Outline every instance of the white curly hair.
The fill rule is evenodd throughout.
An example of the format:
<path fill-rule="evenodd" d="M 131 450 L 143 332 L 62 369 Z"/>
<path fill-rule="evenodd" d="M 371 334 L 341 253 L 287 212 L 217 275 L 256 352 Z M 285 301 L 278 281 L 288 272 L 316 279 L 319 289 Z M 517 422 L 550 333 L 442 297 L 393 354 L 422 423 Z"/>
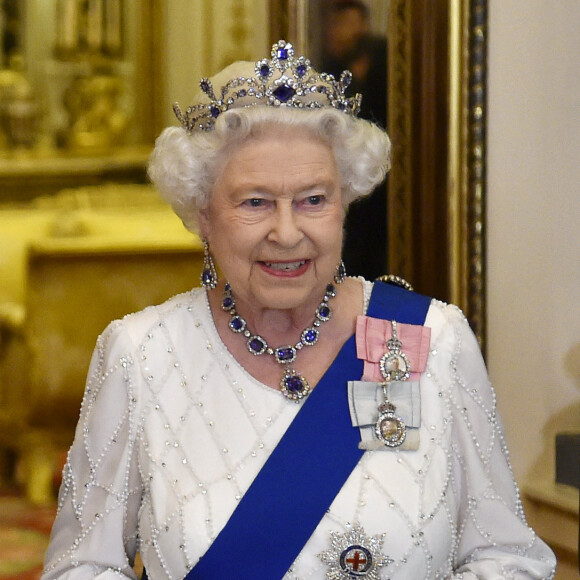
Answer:
<path fill-rule="evenodd" d="M 182 127 L 168 127 L 159 135 L 149 162 L 148 175 L 162 197 L 169 202 L 188 230 L 198 233 L 198 213 L 209 206 L 214 185 L 229 156 L 234 147 L 266 130 L 286 127 L 305 131 L 328 145 L 333 152 L 341 180 L 342 203 L 345 211 L 354 200 L 370 194 L 385 178 L 390 168 L 390 140 L 385 131 L 372 123 L 349 115 L 330 106 L 316 109 L 266 106 L 262 103 L 255 106 L 243 106 L 231 109 L 219 115 L 211 131 L 194 130 L 190 134 Z M 229 66 L 211 79 L 213 87 L 220 87 L 229 79 L 253 74 L 254 63 L 240 61 Z M 195 100 L 195 104 L 208 102 L 208 96 L 201 92 Z"/>

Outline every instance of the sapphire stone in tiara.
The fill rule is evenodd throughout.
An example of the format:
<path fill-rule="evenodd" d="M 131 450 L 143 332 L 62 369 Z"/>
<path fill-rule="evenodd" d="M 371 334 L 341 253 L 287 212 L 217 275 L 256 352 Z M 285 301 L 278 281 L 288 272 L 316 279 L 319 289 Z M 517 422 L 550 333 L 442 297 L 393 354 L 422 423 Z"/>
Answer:
<path fill-rule="evenodd" d="M 289 86 L 285 85 L 281 85 L 273 91 L 273 94 L 280 102 L 285 103 L 289 101 L 296 93 L 295 89 Z"/>
<path fill-rule="evenodd" d="M 307 109 L 334 108 L 355 118 L 360 110 L 361 95 L 357 94 L 352 97 L 346 96 L 345 92 L 352 80 L 352 74 L 345 70 L 338 79 L 328 73 L 318 73 L 312 68 L 309 60 L 303 56 L 296 57 L 292 44 L 281 40 L 272 46 L 271 57 L 256 61 L 254 68 L 254 76 L 232 78 L 216 91 L 208 78 L 201 79 L 200 86 L 210 102 L 193 105 L 182 111 L 178 104 L 174 104 L 174 111 L 183 128 L 189 133 L 198 130 L 207 131 L 212 130 L 217 120 L 223 113 L 235 108 L 244 108 L 259 105 Z"/>

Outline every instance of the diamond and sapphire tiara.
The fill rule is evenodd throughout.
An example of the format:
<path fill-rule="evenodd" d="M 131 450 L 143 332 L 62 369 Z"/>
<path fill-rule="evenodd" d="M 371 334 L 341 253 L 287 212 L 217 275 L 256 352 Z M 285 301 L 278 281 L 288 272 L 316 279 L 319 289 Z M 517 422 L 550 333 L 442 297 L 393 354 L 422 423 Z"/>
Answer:
<path fill-rule="evenodd" d="M 358 114 L 362 97 L 359 93 L 349 98 L 344 94 L 352 80 L 352 74 L 348 71 L 343 71 L 338 81 L 332 74 L 315 72 L 307 58 L 303 56 L 296 57 L 292 44 L 281 40 L 272 46 L 270 59 L 265 58 L 255 63 L 254 69 L 255 77 L 235 77 L 221 87 L 219 97 L 215 94 L 213 85 L 208 78 L 202 78 L 200 82 L 201 89 L 209 99 L 209 103 L 192 105 L 183 112 L 177 103 L 172 107 L 183 128 L 189 133 L 198 130 L 207 131 L 212 130 L 217 118 L 230 109 L 263 105 L 278 107 L 311 108 L 332 107 L 354 117 Z"/>

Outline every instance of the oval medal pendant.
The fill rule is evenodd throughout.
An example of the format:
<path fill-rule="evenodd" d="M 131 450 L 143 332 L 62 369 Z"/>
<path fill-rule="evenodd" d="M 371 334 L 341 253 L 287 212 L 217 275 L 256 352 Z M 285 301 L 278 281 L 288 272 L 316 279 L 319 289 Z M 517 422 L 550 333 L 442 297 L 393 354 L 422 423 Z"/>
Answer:
<path fill-rule="evenodd" d="M 395 415 L 395 409 L 393 405 L 387 402 L 381 405 L 379 409 L 379 416 L 375 425 L 375 433 L 378 439 L 383 442 L 386 446 L 393 447 L 398 447 L 405 441 L 406 435 L 406 427 L 401 418 Z"/>
<path fill-rule="evenodd" d="M 383 377 L 387 382 L 394 381 L 403 381 L 409 379 L 411 371 L 411 367 L 409 359 L 402 351 L 402 344 L 397 335 L 397 323 L 394 319 L 392 322 L 392 337 L 386 343 L 387 350 L 380 359 L 379 364 L 380 370 Z"/>
<path fill-rule="evenodd" d="M 382 375 L 386 381 L 402 381 L 407 380 L 410 376 L 411 366 L 407 356 L 399 348 L 395 347 L 391 349 L 389 343 L 387 343 L 388 347 L 387 351 L 381 358 L 379 362 L 380 370 Z"/>

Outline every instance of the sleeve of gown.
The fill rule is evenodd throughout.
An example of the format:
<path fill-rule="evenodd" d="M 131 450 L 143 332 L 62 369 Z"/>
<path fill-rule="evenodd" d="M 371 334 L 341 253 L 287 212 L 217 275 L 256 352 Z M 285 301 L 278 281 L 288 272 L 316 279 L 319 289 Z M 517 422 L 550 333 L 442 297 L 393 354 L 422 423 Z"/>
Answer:
<path fill-rule="evenodd" d="M 137 535 L 137 514 L 140 502 L 141 490 L 135 447 L 135 416 L 139 401 L 134 378 L 136 374 L 131 356 L 132 348 L 121 321 L 110 324 L 98 341 L 92 359 L 75 438 L 63 471 L 63 480 L 59 494 L 58 510 L 45 563 L 42 580 L 62 579 L 69 580 L 136 578 L 132 566 L 136 551 Z"/>
<path fill-rule="evenodd" d="M 543 579 L 553 578 L 555 569 L 555 557 L 546 544 L 540 540 L 526 523 L 517 486 L 512 473 L 502 427 L 497 412 L 495 397 L 477 341 L 462 313 L 450 306 L 452 320 L 454 350 L 449 365 L 452 384 L 450 401 L 454 424 L 454 442 L 452 446 L 454 491 L 458 504 L 458 548 L 453 578 L 466 580 Z"/>

